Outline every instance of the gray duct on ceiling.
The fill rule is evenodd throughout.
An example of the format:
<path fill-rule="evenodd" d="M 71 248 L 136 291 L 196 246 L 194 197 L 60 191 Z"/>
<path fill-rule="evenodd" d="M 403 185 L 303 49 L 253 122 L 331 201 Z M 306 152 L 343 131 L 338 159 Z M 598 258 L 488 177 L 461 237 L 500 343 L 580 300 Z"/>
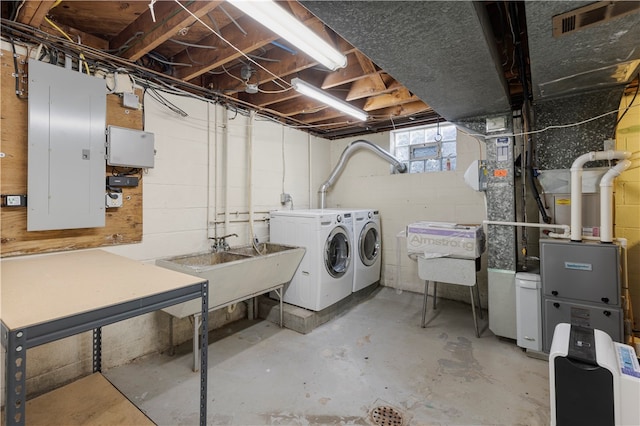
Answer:
<path fill-rule="evenodd" d="M 575 10 L 594 2 L 555 1 L 551 2 L 526 2 L 525 7 L 527 26 L 534 112 L 536 129 L 552 127 L 552 129 L 535 135 L 539 169 L 555 169 L 568 168 L 576 157 L 587 152 L 604 150 L 603 141 L 614 137 L 617 114 L 612 112 L 618 108 L 625 84 L 637 74 L 638 70 L 628 70 L 629 78 L 625 81 L 617 81 L 610 77 L 614 71 L 620 71 L 625 63 L 640 59 L 640 16 L 638 12 L 599 23 L 559 37 L 552 37 L 552 18 L 557 15 Z M 585 122 L 579 126 L 563 127 L 567 124 Z M 601 115 L 600 119 L 587 121 Z"/>
<path fill-rule="evenodd" d="M 325 23 L 430 106 L 440 115 L 449 121 L 492 113 L 503 113 L 511 110 L 508 90 L 497 53 L 484 7 L 476 2 L 462 1 L 306 1 L 301 3 Z"/>
<path fill-rule="evenodd" d="M 507 112 L 510 108 L 509 94 L 487 14 L 482 2 L 456 1 L 306 1 L 302 4 L 329 26 L 449 121 L 458 122 L 470 117 L 478 117 Z M 594 3 L 590 1 L 527 1 L 525 4 L 533 99 L 559 97 L 626 83 L 612 80 L 610 74 L 619 69 L 620 64 L 640 58 L 640 13 L 636 12 L 600 23 L 557 38 L 552 36 L 552 17 Z"/>
<path fill-rule="evenodd" d="M 610 77 L 626 62 L 640 59 L 640 12 L 616 18 L 557 37 L 552 34 L 552 17 L 594 3 L 590 1 L 585 2 L 569 1 L 541 1 L 539 2 L 526 2 L 525 6 L 533 96 L 534 100 L 543 98 L 567 96 L 603 88 L 624 85 L 629 81 L 617 81 Z"/>

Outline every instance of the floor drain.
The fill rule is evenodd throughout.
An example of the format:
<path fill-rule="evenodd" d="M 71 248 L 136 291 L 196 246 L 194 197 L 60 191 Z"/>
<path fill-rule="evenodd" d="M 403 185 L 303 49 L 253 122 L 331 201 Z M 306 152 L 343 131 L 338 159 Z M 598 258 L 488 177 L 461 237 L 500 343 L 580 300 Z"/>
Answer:
<path fill-rule="evenodd" d="M 403 426 L 403 417 L 401 413 L 397 410 L 391 407 L 387 406 L 380 406 L 373 409 L 370 414 L 370 417 L 374 425 L 385 426 Z"/>

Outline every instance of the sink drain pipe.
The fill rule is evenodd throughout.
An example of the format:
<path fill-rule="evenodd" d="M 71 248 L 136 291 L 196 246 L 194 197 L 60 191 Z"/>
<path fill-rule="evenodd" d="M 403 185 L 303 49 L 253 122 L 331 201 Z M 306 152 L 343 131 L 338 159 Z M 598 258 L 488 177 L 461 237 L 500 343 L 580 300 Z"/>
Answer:
<path fill-rule="evenodd" d="M 367 149 L 374 153 L 391 164 L 398 173 L 405 173 L 407 169 L 406 165 L 388 152 L 371 142 L 364 140 L 357 140 L 350 143 L 343 152 L 337 164 L 326 181 L 321 186 L 319 190 L 320 198 L 320 208 L 325 209 L 326 194 L 327 190 L 333 185 L 346 165 L 346 163 L 350 156 L 356 151 L 360 149 Z"/>

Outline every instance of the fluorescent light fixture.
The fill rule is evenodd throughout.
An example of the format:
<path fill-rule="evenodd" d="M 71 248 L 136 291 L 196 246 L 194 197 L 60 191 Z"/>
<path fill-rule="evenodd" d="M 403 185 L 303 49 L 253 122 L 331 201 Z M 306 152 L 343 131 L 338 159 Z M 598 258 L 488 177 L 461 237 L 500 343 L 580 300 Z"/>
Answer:
<path fill-rule="evenodd" d="M 292 78 L 291 84 L 295 90 L 304 95 L 308 96 L 326 104 L 338 110 L 354 117 L 362 121 L 366 121 L 368 117 L 364 111 L 354 107 L 346 102 L 323 91 L 298 78 Z"/>
<path fill-rule="evenodd" d="M 341 53 L 285 10 L 270 0 L 226 0 L 237 8 L 284 39 L 291 43 L 328 68 L 334 71 L 347 65 L 347 57 Z"/>

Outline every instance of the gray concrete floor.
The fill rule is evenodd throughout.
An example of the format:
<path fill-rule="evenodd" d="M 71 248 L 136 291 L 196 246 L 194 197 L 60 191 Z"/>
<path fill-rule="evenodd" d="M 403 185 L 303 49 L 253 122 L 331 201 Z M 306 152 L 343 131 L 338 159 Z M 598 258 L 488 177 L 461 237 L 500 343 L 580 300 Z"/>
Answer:
<path fill-rule="evenodd" d="M 365 301 L 308 334 L 303 335 L 263 320 L 243 320 L 212 333 L 209 349 L 208 425 L 262 425 L 373 424 L 369 413 L 378 406 L 390 406 L 402 415 L 405 425 L 549 425 L 548 363 L 527 356 L 513 342 L 498 339 L 486 328 L 486 314 L 481 338 L 475 338 L 470 305 L 439 299 L 435 317 L 429 306 L 428 318 L 432 318 L 425 329 L 420 327 L 422 295 L 382 287 Z M 173 357 L 163 354 L 154 355 L 105 372 L 105 376 L 154 421 L 161 425 L 198 424 L 198 390 L 199 374 L 191 371 L 192 358 L 187 343 Z"/>

